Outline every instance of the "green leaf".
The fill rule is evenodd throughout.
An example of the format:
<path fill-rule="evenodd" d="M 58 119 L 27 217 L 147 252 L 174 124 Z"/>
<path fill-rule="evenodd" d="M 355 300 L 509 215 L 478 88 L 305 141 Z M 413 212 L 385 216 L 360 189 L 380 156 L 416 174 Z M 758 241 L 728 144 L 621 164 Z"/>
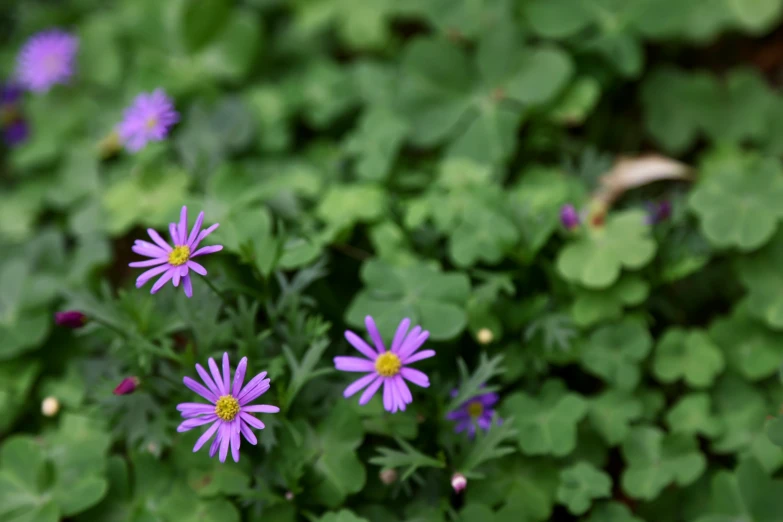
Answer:
<path fill-rule="evenodd" d="M 778 446 L 783 446 L 783 418 L 777 417 L 769 422 L 766 428 L 768 436 L 773 443 Z"/>
<path fill-rule="evenodd" d="M 723 371 L 725 364 L 723 354 L 706 333 L 701 331 L 687 331 L 674 327 L 666 332 L 656 346 L 653 367 L 653 372 L 661 382 L 670 383 L 683 379 L 690 387 L 699 388 L 710 386 L 718 375 Z"/>
<path fill-rule="evenodd" d="M 458 468 L 467 478 L 483 478 L 484 474 L 475 470 L 490 461 L 504 457 L 515 452 L 514 447 L 504 445 L 507 441 L 516 437 L 518 432 L 514 429 L 513 419 L 508 417 L 502 424 L 495 415 L 488 431 L 477 430 L 476 438 Z"/>
<path fill-rule="evenodd" d="M 783 197 L 783 179 L 779 162 L 773 159 L 764 160 L 753 156 L 744 156 L 736 152 L 728 152 L 708 159 L 704 165 L 697 185 L 690 194 L 689 205 L 699 218 L 702 231 L 714 246 L 723 248 L 734 247 L 747 252 L 761 247 L 771 239 L 783 214 L 783 210 L 778 203 Z"/>
<path fill-rule="evenodd" d="M 587 403 L 580 395 L 567 392 L 560 381 L 549 380 L 544 384 L 539 397 L 532 397 L 523 393 L 512 394 L 503 401 L 501 409 L 505 417 L 513 417 L 518 433 L 518 442 L 522 452 L 528 455 L 547 455 L 564 456 L 570 454 L 576 446 L 577 423 L 587 414 Z"/>
<path fill-rule="evenodd" d="M 557 259 L 557 271 L 566 279 L 592 289 L 601 289 L 611 286 L 620 276 L 622 268 L 633 270 L 641 268 L 651 260 L 656 250 L 656 244 L 649 236 L 649 226 L 644 223 L 644 213 L 637 211 L 626 211 L 611 214 L 607 219 L 605 227 L 586 227 L 582 235 L 566 245 L 560 252 Z"/>
<path fill-rule="evenodd" d="M 45 460 L 40 446 L 35 443 L 32 438 L 16 437 L 7 440 L 3 445 L 0 454 L 0 515 L 5 520 L 24 520 L 34 522 L 57 522 L 60 518 L 60 512 L 55 502 L 44 492 L 38 488 L 39 476 L 43 471 Z"/>
<path fill-rule="evenodd" d="M 667 436 L 657 427 L 641 426 L 633 429 L 622 446 L 622 453 L 628 466 L 622 474 L 622 486 L 625 492 L 635 498 L 647 500 L 655 499 L 667 485 L 675 482 L 680 486 L 687 486 L 699 478 L 706 468 L 706 459 L 699 451 L 697 442 L 688 436 L 672 434 Z"/>
<path fill-rule="evenodd" d="M 576 296 L 571 309 L 571 314 L 576 325 L 586 327 L 605 320 L 621 318 L 624 308 L 643 303 L 649 294 L 649 285 L 641 278 L 635 275 L 625 275 L 620 278 L 618 282 L 606 289 L 600 290 L 576 289 Z"/>
<path fill-rule="evenodd" d="M 406 468 L 400 478 L 404 481 L 414 474 L 419 468 L 426 467 L 441 468 L 445 467 L 445 463 L 441 461 L 426 455 L 417 450 L 403 439 L 395 438 L 398 445 L 402 447 L 402 451 L 384 447 L 376 448 L 379 454 L 368 461 L 385 469 Z"/>
<path fill-rule="evenodd" d="M 616 324 L 602 327 L 592 334 L 582 350 L 580 356 L 582 364 L 587 371 L 600 377 L 622 390 L 629 391 L 635 389 L 640 380 L 641 374 L 639 366 L 647 356 L 652 346 L 652 339 L 646 327 L 640 320 L 632 319 L 626 319 Z"/>
<path fill-rule="evenodd" d="M 763 320 L 771 327 L 779 330 L 783 328 L 783 299 L 779 296 L 783 290 L 783 279 L 778 268 L 783 260 L 783 232 L 778 232 L 764 248 L 752 254 L 738 259 L 737 264 L 740 278 L 749 292 L 747 300 L 748 311 L 755 317 Z"/>
<path fill-rule="evenodd" d="M 229 0 L 205 0 L 198 3 L 186 1 L 180 1 L 178 7 L 178 27 L 180 35 L 189 51 L 196 51 L 203 47 L 215 38 L 229 18 L 233 2 Z"/>
<path fill-rule="evenodd" d="M 466 326 L 465 306 L 469 296 L 470 284 L 466 275 L 461 273 L 445 273 L 421 264 L 404 267 L 393 267 L 381 261 L 371 260 L 363 264 L 360 275 L 366 286 L 353 300 L 345 314 L 347 322 L 356 327 L 363 327 L 365 315 L 372 316 L 385 339 L 391 339 L 400 321 L 406 317 L 430 332 L 431 340 L 445 340 L 455 338 Z"/>
<path fill-rule="evenodd" d="M 590 401 L 588 416 L 593 427 L 611 447 L 626 440 L 632 422 L 641 418 L 643 411 L 643 405 L 641 400 L 624 392 L 616 390 L 608 390 Z"/>
<path fill-rule="evenodd" d="M 624 504 L 617 502 L 610 502 L 599 505 L 593 509 L 590 517 L 586 522 L 645 522 L 640 518 L 634 516 L 629 508 Z"/>
<path fill-rule="evenodd" d="M 384 214 L 386 207 L 386 198 L 384 192 L 379 185 L 369 184 L 345 185 L 338 185 L 330 187 L 323 196 L 316 212 L 317 216 L 328 224 L 339 229 L 350 229 L 359 222 L 371 222 L 379 220 Z"/>
<path fill-rule="evenodd" d="M 365 111 L 354 133 L 347 138 L 346 148 L 349 153 L 357 156 L 357 161 L 355 169 L 359 177 L 373 181 L 381 181 L 387 178 L 401 148 L 408 129 L 406 122 L 390 109 L 383 107 Z"/>
<path fill-rule="evenodd" d="M 200 51 L 196 58 L 198 64 L 205 71 L 217 79 L 232 82 L 237 82 L 245 78 L 250 72 L 257 55 L 262 47 L 262 30 L 255 12 L 246 8 L 237 8 L 232 10 L 227 20 L 223 23 L 210 43 Z M 225 0 L 211 0 L 215 2 Z"/>
<path fill-rule="evenodd" d="M 771 331 L 748 316 L 745 306 L 738 306 L 729 318 L 721 318 L 713 322 L 709 329 L 709 336 L 721 348 L 728 367 L 732 369 L 750 381 L 757 381 L 774 375 L 777 371 L 783 356 L 783 334 Z"/>
<path fill-rule="evenodd" d="M 19 415 L 23 412 L 23 408 L 27 401 L 34 382 L 40 371 L 40 366 L 39 362 L 20 359 L 16 359 L 12 361 L 5 361 L 0 367 L 0 434 L 5 434 L 14 424 Z"/>
<path fill-rule="evenodd" d="M 666 415 L 666 421 L 672 433 L 681 433 L 687 435 L 702 435 L 710 438 L 714 438 L 723 432 L 723 423 L 712 413 L 710 396 L 705 393 L 694 393 L 682 397 L 669 411 Z"/>
<path fill-rule="evenodd" d="M 348 510 L 344 509 L 337 512 L 328 512 L 318 519 L 318 522 L 369 522 L 367 519 L 358 517 L 352 512 Z"/>
<path fill-rule="evenodd" d="M 588 3 L 571 0 L 533 0 L 524 4 L 523 11 L 534 31 L 541 36 L 549 38 L 562 38 L 576 34 L 592 22 L 592 17 Z"/>
<path fill-rule="evenodd" d="M 611 494 L 612 480 L 608 474 L 586 462 L 580 462 L 560 471 L 560 478 L 561 482 L 557 492 L 557 501 L 566 506 L 573 515 L 581 515 L 589 510 L 593 500 L 597 498 L 608 498 Z"/>

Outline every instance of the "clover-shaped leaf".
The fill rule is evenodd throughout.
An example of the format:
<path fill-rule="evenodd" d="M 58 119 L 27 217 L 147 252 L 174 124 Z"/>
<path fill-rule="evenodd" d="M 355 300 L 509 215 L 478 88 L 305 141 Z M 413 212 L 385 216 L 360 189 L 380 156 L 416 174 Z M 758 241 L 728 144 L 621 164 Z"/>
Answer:
<path fill-rule="evenodd" d="M 652 339 L 646 327 L 640 320 L 627 319 L 619 323 L 602 327 L 595 331 L 584 346 L 580 355 L 582 364 L 586 370 L 613 384 L 622 390 L 630 391 L 636 387 L 640 379 L 640 370 L 639 366 L 648 354 L 652 346 Z"/>
<path fill-rule="evenodd" d="M 783 417 L 777 417 L 768 422 L 766 428 L 766 432 L 771 442 L 778 446 L 783 447 Z"/>
<path fill-rule="evenodd" d="M 699 181 L 690 196 L 689 205 L 699 218 L 702 231 L 712 244 L 720 248 L 734 247 L 747 252 L 761 247 L 772 237 L 783 214 L 783 208 L 779 204 L 783 196 L 783 177 L 778 159 L 763 159 L 753 156 L 743 156 L 742 153 L 729 151 L 718 154 L 706 161 L 701 170 Z"/>
<path fill-rule="evenodd" d="M 571 308 L 571 315 L 578 326 L 589 326 L 598 322 L 610 319 L 616 319 L 620 317 L 625 307 L 637 305 L 643 302 L 647 298 L 649 291 L 649 285 L 640 277 L 630 274 L 622 277 L 617 283 L 606 289 L 601 290 L 577 289 L 575 300 Z"/>
<path fill-rule="evenodd" d="M 384 191 L 378 186 L 374 184 L 360 184 L 358 185 L 339 185 L 330 187 L 323 196 L 316 212 L 319 217 L 328 224 L 339 229 L 352 228 L 357 222 L 371 222 L 379 219 L 385 212 L 386 200 Z"/>
<path fill-rule="evenodd" d="M 616 390 L 609 390 L 589 402 L 589 418 L 593 427 L 611 447 L 620 443 L 627 437 L 632 422 L 640 418 L 643 413 L 643 404 L 641 400 L 624 392 Z"/>
<path fill-rule="evenodd" d="M 567 244 L 560 252 L 557 259 L 557 270 L 566 279 L 592 289 L 601 289 L 612 285 L 619 277 L 623 268 L 632 270 L 641 268 L 651 260 L 656 250 L 656 243 L 649 237 L 650 232 L 643 212 L 632 210 L 612 214 L 607 219 L 606 225 L 601 227 L 585 227 L 583 234 Z"/>
<path fill-rule="evenodd" d="M 549 380 L 545 383 L 538 398 L 522 393 L 513 394 L 504 401 L 502 411 L 506 417 L 513 417 L 518 433 L 518 443 L 523 453 L 530 455 L 547 455 L 564 456 L 570 454 L 576 446 L 577 425 L 587 412 L 587 403 L 580 395 L 568 392 L 560 381 Z"/>
<path fill-rule="evenodd" d="M 709 328 L 709 336 L 722 350 L 728 367 L 733 369 L 748 380 L 755 381 L 763 379 L 775 374 L 783 357 L 783 334 L 771 331 L 755 320 L 749 317 L 745 306 L 739 305 L 730 317 L 716 320 Z"/>
<path fill-rule="evenodd" d="M 687 435 L 702 435 L 710 438 L 714 438 L 723 432 L 723 424 L 712 412 L 710 395 L 703 393 L 695 393 L 683 397 L 672 407 L 666 415 L 666 421 L 672 433 L 681 433 Z"/>
<path fill-rule="evenodd" d="M 611 493 L 612 481 L 610 476 L 605 472 L 598 469 L 590 463 L 583 461 L 562 470 L 560 474 L 560 484 L 557 494 L 557 498 L 560 503 L 566 505 L 569 511 L 575 515 L 581 515 L 590 509 L 593 499 L 609 497 Z"/>
<path fill-rule="evenodd" d="M 653 367 L 653 372 L 661 382 L 669 383 L 682 379 L 691 387 L 698 388 L 710 386 L 723 369 L 725 364 L 723 354 L 705 331 L 686 331 L 678 328 L 674 328 L 667 331 L 656 346 Z"/>
<path fill-rule="evenodd" d="M 406 136 L 408 128 L 406 122 L 390 108 L 380 107 L 365 111 L 355 131 L 348 139 L 346 145 L 347 151 L 357 156 L 356 172 L 361 177 L 368 180 L 382 180 L 387 177 Z"/>
<path fill-rule="evenodd" d="M 680 486 L 687 486 L 699 478 L 706 468 L 706 460 L 699 450 L 696 440 L 684 435 L 666 435 L 657 427 L 641 426 L 633 429 L 622 445 L 622 452 L 628 466 L 622 474 L 622 486 L 626 493 L 635 498 L 649 500 L 656 498 L 665 487 L 675 482 Z"/>
<path fill-rule="evenodd" d="M 337 512 L 328 512 L 318 519 L 318 522 L 370 522 L 366 520 L 368 519 L 357 517 L 353 512 L 343 509 Z"/>
<path fill-rule="evenodd" d="M 592 510 L 590 518 L 585 522 L 644 522 L 642 519 L 635 516 L 633 514 L 627 505 L 617 502 L 608 502 L 599 505 Z"/>
<path fill-rule="evenodd" d="M 360 328 L 364 323 L 364 317 L 369 315 L 373 316 L 383 336 L 390 339 L 401 319 L 407 317 L 414 323 L 429 331 L 432 339 L 443 340 L 454 338 L 465 328 L 467 320 L 465 309 L 470 290 L 470 282 L 466 275 L 461 273 L 444 273 L 426 265 L 420 264 L 403 267 L 393 267 L 381 261 L 371 259 L 362 266 L 361 277 L 366 286 L 354 299 L 346 312 L 346 322 Z"/>
<path fill-rule="evenodd" d="M 783 232 L 778 232 L 765 247 L 750 255 L 742 257 L 738 261 L 739 275 L 748 292 L 747 302 L 748 310 L 753 316 L 763 320 L 771 327 L 779 330 L 783 328 L 783 284 L 783 275 L 780 270 L 783 259 Z"/>
<path fill-rule="evenodd" d="M 730 522 L 740 520 L 744 522 L 774 522 L 778 520 L 783 509 L 783 481 L 770 478 L 760 464 L 755 459 L 750 458 L 742 460 L 734 473 L 727 471 L 719 471 L 712 480 L 712 491 L 711 514 L 700 517 L 694 522 Z"/>
<path fill-rule="evenodd" d="M 735 374 L 727 374 L 719 380 L 712 394 L 714 409 L 717 417 L 723 425 L 723 431 L 713 443 L 711 448 L 714 452 L 724 454 L 738 452 L 750 449 L 759 438 L 767 438 L 763 431 L 765 422 L 768 415 L 774 412 L 777 408 L 770 406 L 760 390 Z"/>

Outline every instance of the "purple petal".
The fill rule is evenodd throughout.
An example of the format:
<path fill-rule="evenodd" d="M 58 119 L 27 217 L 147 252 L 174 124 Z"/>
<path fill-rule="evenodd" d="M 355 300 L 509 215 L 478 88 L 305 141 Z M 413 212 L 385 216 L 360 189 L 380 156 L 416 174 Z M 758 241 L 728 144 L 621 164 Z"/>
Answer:
<path fill-rule="evenodd" d="M 359 391 L 363 389 L 371 383 L 376 379 L 381 379 L 381 377 L 374 372 L 372 372 L 359 379 L 355 381 L 346 388 L 343 394 L 346 399 Z"/>
<path fill-rule="evenodd" d="M 477 422 L 480 428 L 485 431 L 490 429 L 491 425 L 491 419 L 492 418 L 488 419 L 484 416 L 482 416 L 478 418 Z"/>
<path fill-rule="evenodd" d="M 210 458 L 214 457 L 219 447 L 220 441 L 221 440 L 219 428 L 223 425 L 223 421 L 216 423 L 218 426 L 218 432 L 210 448 L 209 454 Z"/>
<path fill-rule="evenodd" d="M 252 431 L 240 416 L 240 430 L 245 439 L 252 445 L 257 445 L 257 439 Z"/>
<path fill-rule="evenodd" d="M 393 403 L 392 390 L 392 383 L 390 379 L 383 379 L 383 406 L 386 411 L 392 412 Z"/>
<path fill-rule="evenodd" d="M 166 243 L 160 235 L 152 228 L 148 228 L 147 231 L 148 234 L 157 245 L 166 252 L 168 253 L 172 251 L 172 247 Z"/>
<path fill-rule="evenodd" d="M 220 392 L 214 381 L 200 364 L 196 364 L 196 369 L 203 382 L 205 383 L 207 387 L 215 396 L 219 396 Z"/>
<path fill-rule="evenodd" d="M 181 403 L 175 408 L 181 412 L 183 417 L 188 418 L 203 415 L 209 415 L 214 414 L 215 406 L 210 404 L 194 403 Z"/>
<path fill-rule="evenodd" d="M 242 411 L 253 413 L 277 413 L 281 410 L 279 407 L 271 405 L 252 405 L 248 406 L 242 407 Z"/>
<path fill-rule="evenodd" d="M 198 426 L 212 422 L 213 422 L 219 418 L 215 414 L 205 417 L 193 418 L 186 420 L 179 425 L 177 429 L 178 432 L 185 432 Z"/>
<path fill-rule="evenodd" d="M 337 370 L 351 372 L 375 372 L 375 365 L 373 361 L 356 357 L 338 356 L 334 358 L 335 367 Z"/>
<path fill-rule="evenodd" d="M 168 262 L 168 259 L 164 257 L 164 258 L 151 259 L 149 260 L 129 263 L 128 267 L 138 268 L 154 266 L 160 265 Z"/>
<path fill-rule="evenodd" d="M 243 411 L 240 411 L 240 415 L 241 419 L 251 426 L 257 429 L 264 429 L 265 426 L 264 423 L 255 417 Z"/>
<path fill-rule="evenodd" d="M 404 360 L 401 362 L 406 365 L 425 359 L 435 356 L 436 352 L 433 350 L 423 350 L 419 352 L 409 356 Z"/>
<path fill-rule="evenodd" d="M 359 405 L 364 405 L 368 403 L 372 398 L 384 382 L 383 378 L 379 376 L 379 378 L 371 383 L 363 393 L 359 400 Z"/>
<path fill-rule="evenodd" d="M 136 283 L 136 287 L 139 288 L 148 282 L 152 278 L 168 270 L 169 266 L 170 265 L 166 264 L 165 265 L 150 269 L 144 272 L 139 276 L 137 278 Z"/>
<path fill-rule="evenodd" d="M 400 392 L 400 395 L 405 404 L 410 404 L 413 400 L 410 390 L 404 380 L 400 375 L 394 377 L 397 388 Z"/>
<path fill-rule="evenodd" d="M 153 245 L 148 246 L 136 243 L 130 248 L 133 252 L 143 256 L 157 259 L 163 257 L 168 258 L 168 253 L 167 253 L 158 247 Z"/>
<path fill-rule="evenodd" d="M 199 395 L 208 400 L 214 404 L 217 400 L 217 396 L 210 391 L 202 385 L 193 379 L 189 377 L 184 377 L 183 382 L 187 387 Z"/>
<path fill-rule="evenodd" d="M 181 210 L 180 219 L 179 224 L 177 230 L 179 239 L 184 240 L 187 236 L 187 207 L 183 206 Z"/>
<path fill-rule="evenodd" d="M 226 393 L 230 393 L 230 382 L 231 372 L 228 353 L 224 352 L 222 363 L 223 369 L 223 387 L 226 391 Z"/>
<path fill-rule="evenodd" d="M 251 389 L 245 389 L 242 395 L 238 399 L 241 407 L 251 402 L 266 392 L 270 388 L 269 379 L 265 379 L 259 384 L 255 386 Z"/>
<path fill-rule="evenodd" d="M 220 251 L 223 249 L 223 245 L 213 245 L 211 246 L 203 247 L 197 250 L 190 256 L 191 258 L 206 255 Z"/>
<path fill-rule="evenodd" d="M 485 410 L 489 408 L 498 402 L 499 396 L 495 393 L 488 393 L 477 396 L 472 400 L 478 400 L 484 406 Z"/>
<path fill-rule="evenodd" d="M 368 332 L 373 342 L 378 353 L 382 354 L 386 351 L 380 334 L 372 317 L 369 315 L 365 317 L 365 325 Z"/>
<path fill-rule="evenodd" d="M 232 390 L 231 392 L 232 396 L 237 397 L 241 390 L 246 372 L 247 366 L 248 357 L 243 357 L 237 367 L 235 372 Z"/>
<path fill-rule="evenodd" d="M 169 231 L 172 242 L 175 246 L 179 246 L 183 244 L 180 240 L 175 223 L 170 223 L 169 226 Z"/>
<path fill-rule="evenodd" d="M 415 337 L 409 335 L 406 339 L 403 345 L 400 349 L 399 354 L 400 358 L 406 358 L 411 355 L 419 349 L 428 338 L 430 334 L 428 331 L 424 331 Z"/>
<path fill-rule="evenodd" d="M 201 231 L 194 242 L 190 247 L 192 251 L 196 251 L 197 248 L 200 243 L 204 239 L 216 229 L 220 226 L 216 223 L 206 229 Z"/>
<path fill-rule="evenodd" d="M 180 282 L 180 272 L 177 266 L 172 269 L 173 276 L 172 274 L 172 283 L 174 287 L 178 287 Z"/>
<path fill-rule="evenodd" d="M 404 318 L 400 323 L 396 331 L 392 342 L 391 351 L 396 354 L 400 346 L 403 341 L 408 330 L 411 322 L 409 318 Z"/>
<path fill-rule="evenodd" d="M 377 353 L 362 339 L 358 335 L 351 331 L 347 330 L 344 334 L 345 338 L 352 346 L 364 355 L 374 361 L 378 357 L 378 353 Z"/>
<path fill-rule="evenodd" d="M 253 390 L 257 386 L 263 382 L 266 377 L 267 372 L 261 372 L 248 382 L 242 389 L 238 397 L 235 398 L 241 402 L 244 395 Z"/>
<path fill-rule="evenodd" d="M 192 245 L 195 239 L 200 231 L 205 215 L 202 210 L 198 215 L 197 219 L 187 239 L 187 244 L 188 246 Z"/>
<path fill-rule="evenodd" d="M 227 455 L 231 438 L 231 428 L 229 423 L 222 422 L 219 430 L 219 434 L 221 438 L 219 455 L 219 459 L 221 463 L 225 462 Z"/>
<path fill-rule="evenodd" d="M 463 405 L 460 408 L 447 414 L 446 417 L 447 420 L 456 421 L 467 419 L 471 418 L 470 417 L 469 413 L 465 410 Z"/>
<path fill-rule="evenodd" d="M 188 276 L 187 276 L 183 278 L 183 289 L 185 293 L 188 298 L 191 298 L 193 294 L 192 289 L 192 282 L 190 277 Z"/>
<path fill-rule="evenodd" d="M 400 370 L 400 375 L 407 380 L 421 387 L 427 388 L 430 385 L 428 377 L 422 372 L 418 370 L 409 367 L 405 367 Z"/>
<path fill-rule="evenodd" d="M 223 387 L 223 382 L 218 366 L 213 358 L 208 358 L 208 364 L 210 371 L 220 395 L 227 395 L 228 391 Z"/>
<path fill-rule="evenodd" d="M 199 438 L 193 448 L 193 452 L 197 452 L 214 434 L 220 426 L 220 421 L 216 421 L 209 427 Z"/>
<path fill-rule="evenodd" d="M 174 270 L 169 270 L 163 274 L 153 286 L 150 293 L 153 294 L 160 290 L 161 287 L 173 277 Z"/>
<path fill-rule="evenodd" d="M 203 276 L 207 275 L 207 271 L 203 266 L 198 263 L 191 260 L 189 260 L 186 265 L 182 265 L 188 267 L 198 274 Z"/>
<path fill-rule="evenodd" d="M 397 411 L 405 411 L 405 404 L 401 398 L 401 394 L 397 386 L 397 381 L 392 377 L 388 385 L 391 389 L 392 400 L 393 404 L 393 413 Z"/>
<path fill-rule="evenodd" d="M 239 453 L 241 441 L 240 434 L 239 423 L 240 425 L 240 419 L 235 419 L 230 423 L 231 429 L 231 442 L 230 440 L 231 447 L 232 457 L 235 462 L 239 462 L 240 453 Z"/>

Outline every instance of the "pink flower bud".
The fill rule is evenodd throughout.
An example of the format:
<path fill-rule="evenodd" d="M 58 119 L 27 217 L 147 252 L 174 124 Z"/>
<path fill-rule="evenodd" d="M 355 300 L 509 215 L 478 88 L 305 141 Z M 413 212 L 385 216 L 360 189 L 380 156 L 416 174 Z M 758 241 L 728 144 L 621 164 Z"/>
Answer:
<path fill-rule="evenodd" d="M 460 473 L 454 473 L 451 478 L 451 485 L 455 492 L 455 493 L 459 494 L 466 488 L 467 484 L 467 480 L 465 476 Z"/>
<path fill-rule="evenodd" d="M 114 389 L 113 393 L 116 395 L 125 395 L 133 393 L 141 381 L 136 377 L 127 377 L 121 381 L 119 385 Z"/>
<path fill-rule="evenodd" d="M 82 313 L 78 311 L 66 311 L 55 313 L 55 321 L 57 325 L 73 329 L 77 329 L 83 327 L 87 321 L 87 317 Z"/>

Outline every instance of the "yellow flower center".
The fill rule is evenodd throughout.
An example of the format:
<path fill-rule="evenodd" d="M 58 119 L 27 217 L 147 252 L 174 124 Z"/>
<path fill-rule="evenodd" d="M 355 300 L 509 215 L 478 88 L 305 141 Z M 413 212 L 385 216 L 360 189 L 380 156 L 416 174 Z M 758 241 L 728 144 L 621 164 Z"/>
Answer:
<path fill-rule="evenodd" d="M 240 407 L 238 402 L 232 395 L 224 395 L 219 397 L 215 407 L 215 414 L 221 419 L 225 421 L 232 421 L 240 411 Z"/>
<path fill-rule="evenodd" d="M 146 120 L 146 129 L 150 131 L 154 129 L 158 124 L 157 118 L 153 117 L 151 117 Z"/>
<path fill-rule="evenodd" d="M 375 367 L 378 374 L 385 377 L 393 376 L 399 373 L 402 364 L 398 356 L 391 352 L 388 351 L 378 356 L 375 362 Z"/>
<path fill-rule="evenodd" d="M 479 418 L 483 413 L 484 409 L 483 405 L 479 402 L 473 402 L 467 405 L 467 411 L 471 418 Z"/>
<path fill-rule="evenodd" d="M 184 246 L 177 246 L 170 252 L 168 260 L 169 264 L 175 266 L 179 266 L 185 264 L 189 260 L 190 252 L 190 247 L 182 245 Z"/>

